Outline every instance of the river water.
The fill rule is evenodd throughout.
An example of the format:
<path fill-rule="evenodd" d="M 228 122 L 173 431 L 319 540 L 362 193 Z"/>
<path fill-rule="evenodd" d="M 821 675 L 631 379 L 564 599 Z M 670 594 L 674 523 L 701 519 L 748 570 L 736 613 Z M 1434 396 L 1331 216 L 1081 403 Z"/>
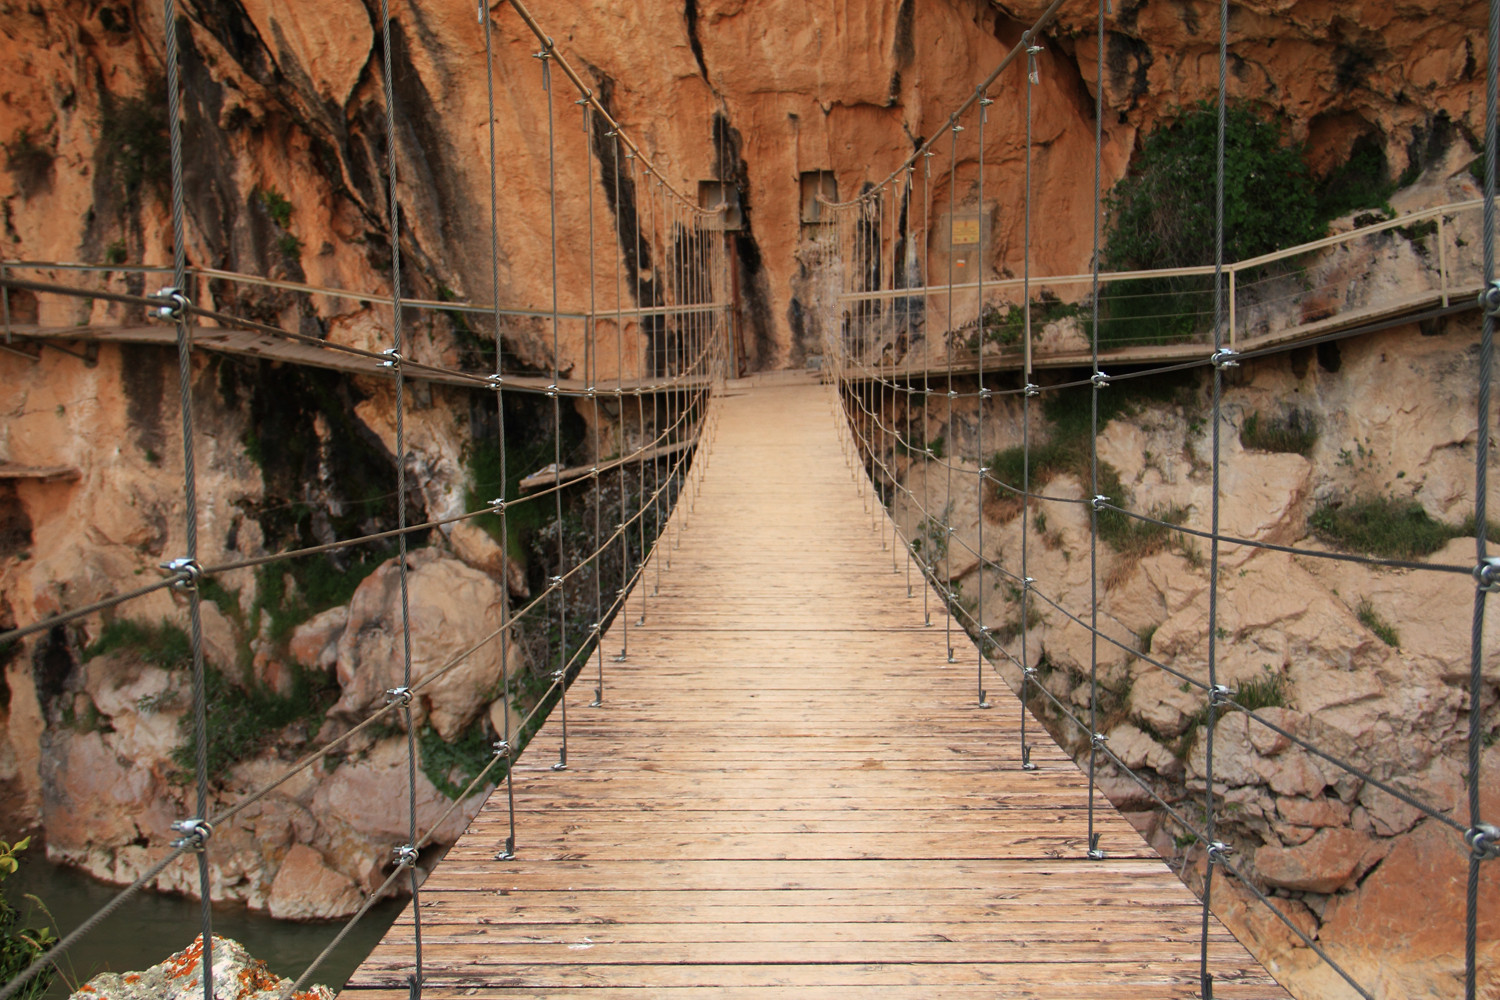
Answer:
<path fill-rule="evenodd" d="M 76 945 L 61 964 L 75 986 L 101 971 L 125 972 L 145 969 L 188 945 L 199 934 L 199 902 L 185 898 L 142 892 L 135 895 Z M 18 857 L 21 870 L 3 881 L 4 896 L 26 917 L 24 927 L 45 923 L 45 917 L 27 912 L 31 907 L 22 894 L 39 896 L 52 916 L 61 938 L 114 897 L 118 889 L 46 860 L 37 842 Z M 216 906 L 213 913 L 214 934 L 235 939 L 278 974 L 295 980 L 341 929 L 343 922 L 315 924 L 284 922 L 234 906 Z M 362 960 L 370 953 L 404 906 L 404 901 L 391 900 L 375 905 L 312 978 L 338 991 Z M 69 986 L 57 980 L 47 994 L 48 1000 L 67 997 Z"/>

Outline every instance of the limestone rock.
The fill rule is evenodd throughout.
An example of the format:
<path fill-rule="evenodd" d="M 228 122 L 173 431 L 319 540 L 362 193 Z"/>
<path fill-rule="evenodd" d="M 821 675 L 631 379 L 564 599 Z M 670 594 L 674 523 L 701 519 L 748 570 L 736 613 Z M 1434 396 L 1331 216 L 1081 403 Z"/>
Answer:
<path fill-rule="evenodd" d="M 293 659 L 304 668 L 315 669 L 333 669 L 337 663 L 339 641 L 348 623 L 349 611 L 348 606 L 337 606 L 319 614 L 300 625 L 294 630 L 289 643 L 289 649 Z"/>
<path fill-rule="evenodd" d="M 1292 847 L 1263 846 L 1255 852 L 1255 866 L 1267 884 L 1288 889 L 1327 893 L 1333 892 L 1345 886 L 1354 876 L 1370 845 L 1368 838 L 1346 828 L 1323 829 L 1304 844 Z"/>
<path fill-rule="evenodd" d="M 316 816 L 335 815 L 360 834 L 388 845 L 405 842 L 409 835 L 406 801 L 407 777 L 407 741 L 405 736 L 396 736 L 378 742 L 363 759 L 343 764 L 319 786 L 313 796 L 311 808 Z M 418 834 L 426 833 L 448 808 L 450 800 L 436 788 L 421 770 L 419 765 L 416 775 Z M 434 831 L 433 838 L 438 843 L 450 843 L 457 839 L 483 800 L 482 794 L 476 794 L 466 808 L 457 809 Z"/>
<path fill-rule="evenodd" d="M 351 880 L 326 865 L 318 851 L 298 843 L 290 849 L 280 865 L 270 890 L 268 908 L 270 915 L 278 919 L 297 920 L 333 919 L 347 916 L 357 911 L 362 901 L 359 891 Z"/>
<path fill-rule="evenodd" d="M 499 627 L 504 592 L 490 577 L 432 549 L 420 549 L 408 554 L 408 593 L 412 654 L 411 679 L 413 686 L 433 674 Z M 384 703 L 385 692 L 403 685 L 400 590 L 399 572 L 394 558 L 383 564 L 361 584 L 349 606 L 349 621 L 338 643 L 337 675 L 343 691 L 331 714 L 356 721 Z M 501 675 L 500 644 L 492 640 L 480 646 L 453 669 L 417 694 L 412 707 L 414 724 L 429 722 L 444 739 L 451 740 L 482 711 Z"/>
<path fill-rule="evenodd" d="M 201 935 L 186 948 L 144 971 L 123 973 L 107 972 L 97 975 L 70 995 L 69 1000 L 191 1000 L 203 996 L 203 945 Z M 275 1000 L 292 984 L 292 980 L 272 974 L 264 962 L 254 959 L 239 942 L 215 935 L 212 942 L 212 970 L 215 1000 Z M 293 996 L 293 1000 L 333 1000 L 334 992 L 327 986 L 315 985 Z"/>

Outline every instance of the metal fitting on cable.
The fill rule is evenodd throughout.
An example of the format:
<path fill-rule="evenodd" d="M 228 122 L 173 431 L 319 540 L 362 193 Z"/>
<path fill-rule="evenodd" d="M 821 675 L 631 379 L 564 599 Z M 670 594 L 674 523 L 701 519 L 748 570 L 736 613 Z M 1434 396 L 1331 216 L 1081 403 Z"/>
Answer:
<path fill-rule="evenodd" d="M 956 134 L 965 130 L 965 127 L 960 124 L 955 123 L 952 127 L 952 131 Z"/>
<path fill-rule="evenodd" d="M 1232 700 L 1234 693 L 1231 689 L 1224 685 L 1213 685 L 1209 690 L 1209 702 L 1211 707 L 1220 707 L 1227 704 Z"/>
<path fill-rule="evenodd" d="M 1480 292 L 1478 298 L 1478 305 L 1488 316 L 1495 317 L 1500 316 L 1500 280 L 1491 281 L 1489 286 Z"/>
<path fill-rule="evenodd" d="M 160 565 L 160 569 L 165 575 L 178 577 L 170 586 L 179 593 L 188 593 L 197 590 L 203 576 L 202 566 L 194 559 L 187 557 L 181 557 Z"/>
<path fill-rule="evenodd" d="M 493 751 L 491 755 L 497 758 L 508 758 L 511 751 L 511 747 L 509 742 L 504 740 L 496 741 L 492 744 Z"/>
<path fill-rule="evenodd" d="M 411 867 L 415 865 L 419 857 L 417 849 L 411 844 L 399 845 L 393 849 L 393 858 L 398 869 Z"/>
<path fill-rule="evenodd" d="M 204 850 L 213 832 L 212 824 L 198 817 L 171 822 L 171 829 L 182 835 L 171 842 L 173 847 L 185 849 L 195 852 L 200 852 Z"/>
<path fill-rule="evenodd" d="M 1211 357 L 1211 362 L 1216 369 L 1222 369 L 1239 367 L 1238 352 L 1230 348 L 1225 347 L 1217 350 Z"/>
<path fill-rule="evenodd" d="M 1227 855 L 1233 853 L 1233 847 L 1222 842 L 1216 841 L 1208 845 L 1207 854 L 1207 860 L 1210 865 L 1217 865 L 1223 863 Z"/>
<path fill-rule="evenodd" d="M 1110 383 L 1110 377 L 1105 373 L 1101 371 L 1095 371 L 1090 379 L 1090 383 L 1096 388 L 1102 388 L 1107 387 Z"/>
<path fill-rule="evenodd" d="M 504 513 L 506 506 L 506 501 L 502 498 L 496 498 L 489 501 L 490 511 L 494 514 L 499 515 Z"/>
<path fill-rule="evenodd" d="M 386 704 L 400 704 L 404 706 L 411 704 L 413 697 L 412 691 L 407 687 L 404 686 L 385 690 Z"/>
<path fill-rule="evenodd" d="M 491 389 L 497 391 L 501 391 L 504 379 L 500 374 L 493 374 L 486 377 L 486 382 Z"/>
<path fill-rule="evenodd" d="M 1091 734 L 1091 747 L 1096 750 L 1103 750 L 1108 740 L 1107 735 L 1095 732 Z"/>
<path fill-rule="evenodd" d="M 549 579 L 549 590 L 551 589 L 560 588 L 563 582 L 563 578 L 560 576 L 551 576 Z"/>
<path fill-rule="evenodd" d="M 560 682 L 564 680 L 564 670 L 560 668 L 553 671 L 551 675 L 552 679 L 557 682 Z"/>
<path fill-rule="evenodd" d="M 380 353 L 387 359 L 379 363 L 379 367 L 390 369 L 398 369 L 401 362 L 403 360 L 399 352 L 394 348 L 388 348 Z"/>
<path fill-rule="evenodd" d="M 1109 502 L 1110 498 L 1105 495 L 1095 495 L 1090 502 L 1092 509 L 1096 511 L 1102 511 L 1105 505 Z"/>
<path fill-rule="evenodd" d="M 555 384 L 551 384 L 547 386 L 546 396 L 549 398 L 556 398 L 558 395 L 558 386 Z"/>
<path fill-rule="evenodd" d="M 987 400 L 993 397 L 993 390 L 987 388 L 981 388 L 979 394 L 980 400 Z"/>
<path fill-rule="evenodd" d="M 1473 568 L 1472 573 L 1480 590 L 1490 593 L 1500 592 L 1500 557 L 1488 557 Z"/>
<path fill-rule="evenodd" d="M 1029 577 L 1030 576 L 1023 578 L 1023 589 L 1027 591 L 1031 590 L 1035 582 L 1035 578 Z"/>
<path fill-rule="evenodd" d="M 168 286 L 146 297 L 150 300 L 159 304 L 148 310 L 148 317 L 163 320 L 179 320 L 191 306 L 191 302 L 181 290 L 174 286 Z"/>
<path fill-rule="evenodd" d="M 1481 860 L 1493 860 L 1500 856 L 1500 828 L 1489 824 L 1479 824 L 1464 833 L 1464 841 L 1469 847 L 1473 856 Z"/>
<path fill-rule="evenodd" d="M 1095 833 L 1090 835 L 1087 856 L 1093 860 L 1101 860 L 1105 858 L 1105 852 L 1099 848 L 1099 843 L 1101 834 Z"/>
<path fill-rule="evenodd" d="M 1027 397 L 1036 397 L 1040 395 L 1040 387 L 1032 383 L 1027 383 L 1024 388 L 1024 395 Z"/>
<path fill-rule="evenodd" d="M 950 389 L 947 393 L 947 396 L 950 400 L 958 398 L 959 393 L 955 390 Z"/>

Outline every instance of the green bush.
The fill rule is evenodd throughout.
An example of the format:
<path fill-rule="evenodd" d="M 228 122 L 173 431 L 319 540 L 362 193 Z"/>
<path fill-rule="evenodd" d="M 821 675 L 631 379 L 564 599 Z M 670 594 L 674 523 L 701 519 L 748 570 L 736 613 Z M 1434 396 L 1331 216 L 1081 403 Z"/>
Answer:
<path fill-rule="evenodd" d="M 275 741 L 280 730 L 299 721 L 316 722 L 336 700 L 338 689 L 336 680 L 324 672 L 307 670 L 293 664 L 291 692 L 284 696 L 261 685 L 238 686 L 213 665 L 205 667 L 207 758 L 210 780 L 217 780 L 230 767 Z M 188 711 L 179 720 L 179 729 L 185 740 L 172 752 L 172 760 L 180 770 L 176 780 L 190 781 L 195 767 L 197 745 L 193 715 Z"/>
<path fill-rule="evenodd" d="M 1131 172 L 1117 184 L 1107 201 L 1110 226 L 1105 259 L 1111 269 L 1124 270 L 1205 265 L 1214 262 L 1217 119 L 1217 107 L 1203 101 L 1150 135 L 1135 158 Z M 1249 105 L 1232 105 L 1226 110 L 1225 157 L 1225 259 L 1233 262 L 1316 239 L 1322 234 L 1312 183 L 1299 146 L 1288 141 L 1283 124 L 1263 117 Z"/>
<path fill-rule="evenodd" d="M 8 983 L 49 950 L 57 942 L 51 928 L 34 928 L 21 926 L 22 916 L 6 899 L 0 889 L 0 983 Z M 0 841 L 0 882 L 18 870 L 19 864 L 16 855 L 29 847 L 29 837 L 12 844 Z M 15 996 L 16 1000 L 39 1000 L 47 990 L 55 974 L 54 969 L 46 968 L 32 979 Z"/>
<path fill-rule="evenodd" d="M 445 742 L 432 727 L 423 727 L 418 734 L 421 769 L 438 790 L 450 799 L 457 799 L 466 787 L 490 762 L 493 756 L 493 742 L 487 734 L 482 720 L 477 720 L 451 743 Z M 502 763 L 495 768 L 488 780 L 492 783 L 497 781 L 505 774 Z"/>
<path fill-rule="evenodd" d="M 192 664 L 191 642 L 188 635 L 183 629 L 164 620 L 155 625 L 128 619 L 116 619 L 105 623 L 98 639 L 84 650 L 84 662 L 116 650 L 127 649 L 136 651 L 144 661 L 165 670 L 189 669 Z"/>
<path fill-rule="evenodd" d="M 1450 539 L 1460 536 L 1463 529 L 1434 520 L 1417 501 L 1375 496 L 1358 498 L 1341 503 L 1327 503 L 1319 507 L 1309 519 L 1310 526 L 1324 540 L 1344 548 L 1386 558 L 1411 559 L 1427 556 L 1443 547 Z"/>
<path fill-rule="evenodd" d="M 1285 452 L 1309 455 L 1319 436 L 1318 420 L 1314 414 L 1298 409 L 1293 409 L 1285 415 L 1263 418 L 1259 412 L 1252 413 L 1245 419 L 1240 431 L 1240 442 L 1246 449 L 1274 452 Z"/>

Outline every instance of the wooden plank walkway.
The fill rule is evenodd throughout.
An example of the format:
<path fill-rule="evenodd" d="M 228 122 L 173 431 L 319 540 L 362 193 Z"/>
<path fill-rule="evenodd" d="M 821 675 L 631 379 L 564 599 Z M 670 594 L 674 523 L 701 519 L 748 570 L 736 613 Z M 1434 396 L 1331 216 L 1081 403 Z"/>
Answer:
<path fill-rule="evenodd" d="M 421 891 L 425 997 L 834 998 L 1164 998 L 1197 996 L 1199 903 L 1101 796 L 1097 819 L 1107 860 L 1086 860 L 1086 777 L 1037 727 L 1036 772 L 1019 769 L 1019 707 L 998 681 L 993 710 L 975 706 L 973 657 L 948 665 L 941 612 L 923 628 L 921 595 L 911 598 L 876 533 L 839 448 L 830 388 L 783 375 L 727 400 L 702 492 L 640 629 L 633 599 L 627 663 L 607 663 L 605 705 L 590 709 L 581 683 L 569 707 L 569 771 L 551 772 L 560 735 L 556 711 L 517 768 L 518 849 L 515 860 L 494 860 L 506 834 L 505 794 L 495 794 Z M 406 1000 L 413 958 L 413 926 L 409 907 L 345 989 L 354 1000 Z M 1216 921 L 1210 951 L 1219 999 L 1288 997 Z M 604 648 L 620 649 L 618 621 Z"/>

